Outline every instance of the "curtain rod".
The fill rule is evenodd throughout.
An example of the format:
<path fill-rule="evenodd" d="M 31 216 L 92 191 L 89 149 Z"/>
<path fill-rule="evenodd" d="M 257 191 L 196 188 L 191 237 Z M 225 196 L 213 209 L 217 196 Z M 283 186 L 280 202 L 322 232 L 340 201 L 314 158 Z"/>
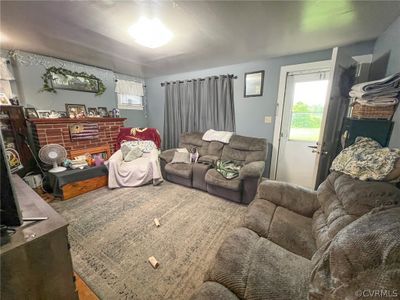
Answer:
<path fill-rule="evenodd" d="M 162 88 L 163 87 L 167 84 L 174 83 L 179 83 L 190 82 L 197 79 L 190 79 L 192 80 L 180 81 L 164 82 L 161 83 Z M 234 75 L 222 75 L 218 76 L 209 76 L 215 78 L 223 77 L 227 77 L 235 79 L 239 78 L 238 77 Z M 206 78 L 201 78 L 200 81 L 204 81 L 205 79 Z"/>

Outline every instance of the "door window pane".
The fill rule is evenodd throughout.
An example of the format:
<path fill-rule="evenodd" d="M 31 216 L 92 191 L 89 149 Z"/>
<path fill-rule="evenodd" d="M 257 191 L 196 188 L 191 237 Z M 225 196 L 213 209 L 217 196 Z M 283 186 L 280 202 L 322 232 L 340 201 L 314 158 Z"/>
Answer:
<path fill-rule="evenodd" d="M 289 134 L 289 140 L 308 141 L 318 141 L 319 137 L 325 101 L 328 84 L 328 80 L 320 80 L 316 81 L 300 82 L 295 83 L 294 95 L 292 108 L 291 123 Z"/>

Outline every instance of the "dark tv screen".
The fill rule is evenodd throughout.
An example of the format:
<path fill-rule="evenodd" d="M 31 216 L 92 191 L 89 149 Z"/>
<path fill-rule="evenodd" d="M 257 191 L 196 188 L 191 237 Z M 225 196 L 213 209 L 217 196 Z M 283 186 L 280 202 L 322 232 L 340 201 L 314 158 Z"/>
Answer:
<path fill-rule="evenodd" d="M 0 159 L 1 175 L 0 179 L 1 211 L 1 216 L 0 221 L 1 225 L 12 226 L 20 226 L 22 218 L 17 199 L 11 178 L 11 174 L 8 162 L 1 132 L 0 133 Z"/>

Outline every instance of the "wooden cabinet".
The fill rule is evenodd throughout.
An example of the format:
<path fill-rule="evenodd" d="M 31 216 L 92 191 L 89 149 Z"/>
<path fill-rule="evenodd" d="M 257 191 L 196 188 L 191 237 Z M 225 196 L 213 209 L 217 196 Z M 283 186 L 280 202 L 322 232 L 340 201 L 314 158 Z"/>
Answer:
<path fill-rule="evenodd" d="M 74 282 L 72 264 L 67 235 L 67 222 L 43 200 L 24 182 L 15 174 L 12 178 L 23 218 L 32 217 L 47 217 L 47 220 L 36 222 L 24 222 L 22 226 L 17 227 L 9 242 L 1 246 L 0 250 L 1 266 L 1 292 L 0 299 L 6 300 L 29 299 L 53 300 L 54 299 L 77 300 L 78 298 Z"/>
<path fill-rule="evenodd" d="M 23 175 L 30 171 L 34 169 L 34 163 L 32 155 L 26 143 L 28 136 L 28 130 L 22 106 L 0 106 L 0 125 L 3 136 L 5 147 L 13 149 L 18 153 L 22 166 L 18 171 L 18 174 Z"/>
<path fill-rule="evenodd" d="M 389 143 L 394 123 L 390 120 L 366 119 L 361 119 L 345 118 L 344 123 L 342 130 L 342 136 L 344 139 L 345 147 L 347 147 L 354 143 L 356 138 L 360 136 L 364 137 L 368 137 L 373 139 L 380 143 L 383 147 L 387 147 Z"/>

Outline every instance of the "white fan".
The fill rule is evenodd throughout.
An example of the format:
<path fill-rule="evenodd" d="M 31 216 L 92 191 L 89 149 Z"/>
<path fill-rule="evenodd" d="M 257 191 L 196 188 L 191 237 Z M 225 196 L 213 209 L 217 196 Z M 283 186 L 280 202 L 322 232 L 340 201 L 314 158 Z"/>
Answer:
<path fill-rule="evenodd" d="M 39 150 L 39 157 L 40 159 L 43 163 L 53 165 L 53 168 L 49 170 L 50 171 L 48 172 L 55 173 L 61 172 L 66 170 L 66 168 L 61 166 L 58 166 L 58 164 L 63 162 L 67 157 L 67 153 L 66 149 L 62 146 L 58 144 L 48 144 L 44 146 Z"/>

